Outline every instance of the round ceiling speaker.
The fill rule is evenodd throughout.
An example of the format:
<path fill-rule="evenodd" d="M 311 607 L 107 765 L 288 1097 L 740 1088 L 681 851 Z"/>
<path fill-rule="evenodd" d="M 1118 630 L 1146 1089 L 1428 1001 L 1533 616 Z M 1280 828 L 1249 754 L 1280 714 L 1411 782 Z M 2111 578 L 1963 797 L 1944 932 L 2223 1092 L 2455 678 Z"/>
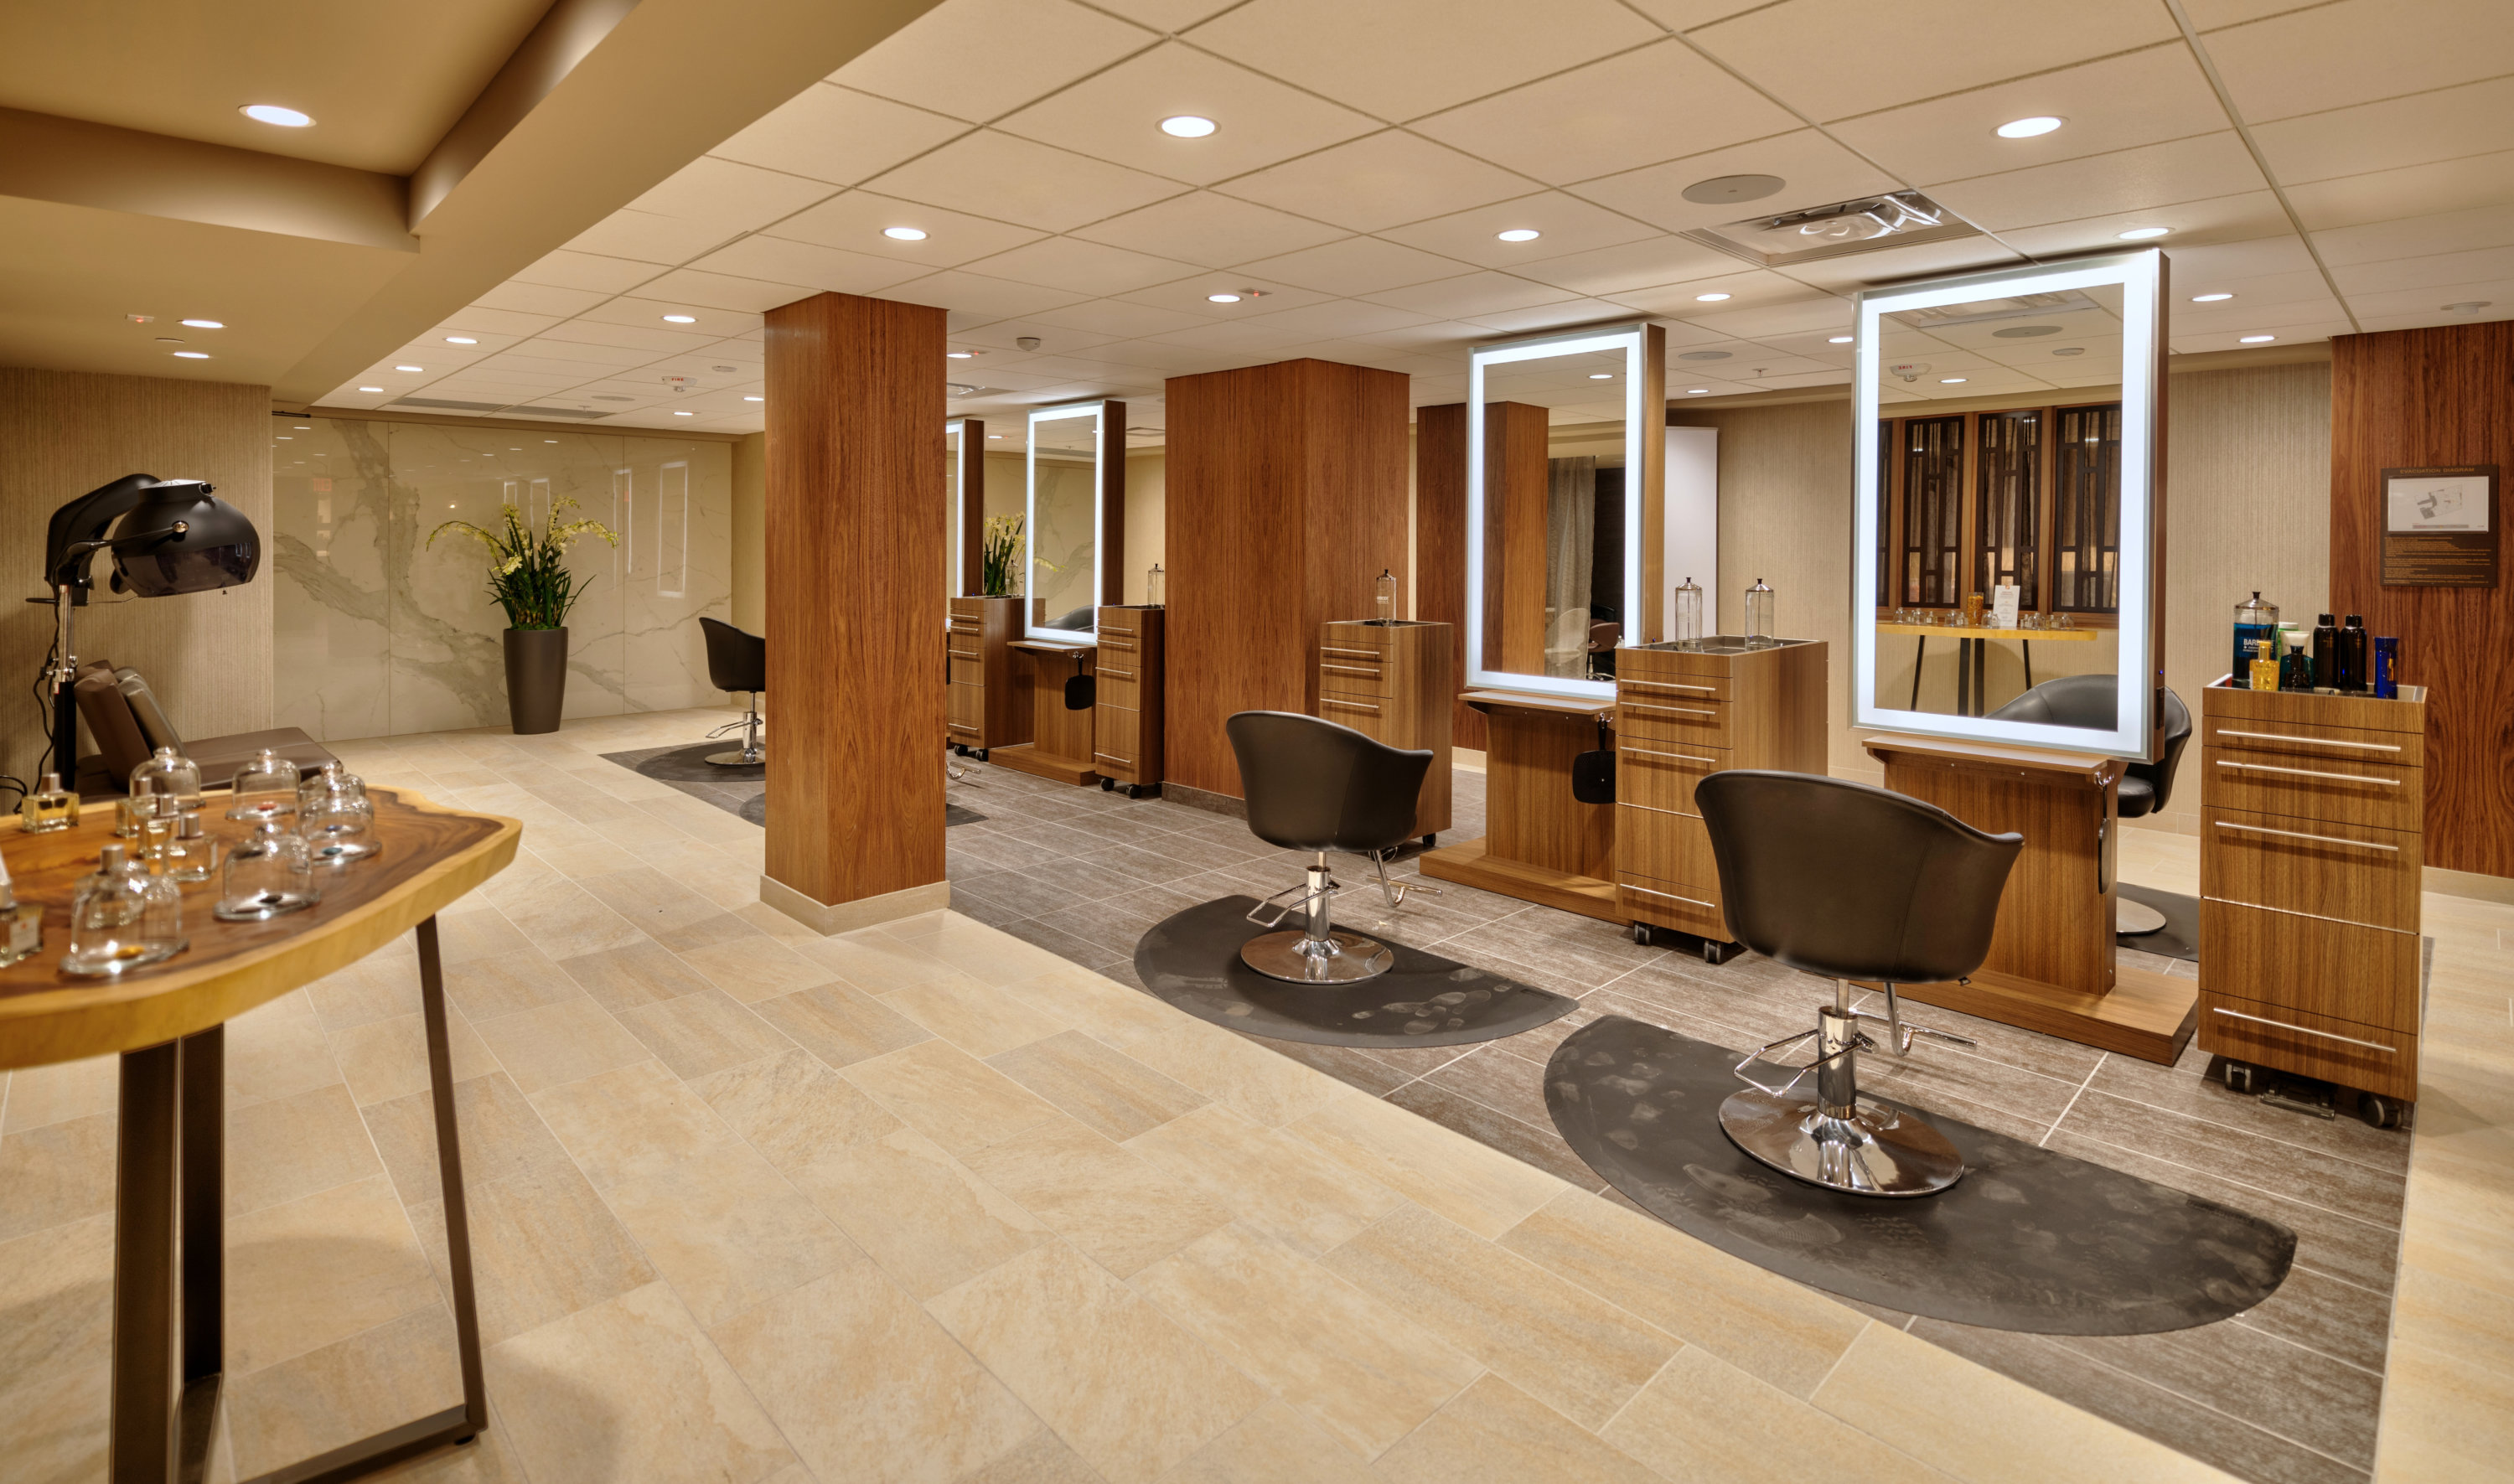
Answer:
<path fill-rule="evenodd" d="M 2060 333 L 2061 327 L 2050 325 L 2031 325 L 2007 328 L 1993 331 L 1995 338 L 2013 339 L 2036 338 Z"/>
<path fill-rule="evenodd" d="M 1778 177 L 1756 174 L 1744 174 L 1714 178 L 1696 182 L 1681 192 L 1684 199 L 1697 204 L 1722 205 L 1755 201 L 1773 195 L 1785 187 L 1786 181 Z"/>

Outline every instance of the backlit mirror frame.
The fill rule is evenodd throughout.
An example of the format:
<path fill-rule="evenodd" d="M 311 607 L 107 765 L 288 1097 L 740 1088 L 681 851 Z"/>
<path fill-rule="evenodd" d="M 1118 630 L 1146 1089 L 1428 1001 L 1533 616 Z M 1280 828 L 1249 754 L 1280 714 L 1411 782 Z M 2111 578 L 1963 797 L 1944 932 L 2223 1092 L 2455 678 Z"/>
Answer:
<path fill-rule="evenodd" d="M 1471 348 L 1468 397 L 1467 566 L 1464 644 L 1467 687 L 1541 695 L 1611 700 L 1616 692 L 1612 680 L 1577 679 L 1488 669 L 1483 657 L 1485 382 L 1487 367 L 1565 356 L 1622 350 L 1624 357 L 1625 469 L 1624 611 L 1629 616 L 1619 648 L 1656 640 L 1662 600 L 1657 593 L 1664 564 L 1655 544 L 1659 540 L 1665 439 L 1664 330 L 1646 322 L 1637 321 L 1491 342 Z"/>
<path fill-rule="evenodd" d="M 1025 466 L 1026 482 L 1022 562 L 1024 637 L 1076 645 L 1092 644 L 1091 631 L 1048 627 L 1038 622 L 1036 558 L 1039 427 L 1043 423 L 1085 418 L 1093 419 L 1093 538 L 1094 569 L 1088 590 L 1096 607 L 1120 602 L 1123 555 L 1124 403 L 1106 399 L 1031 409 L 1026 425 Z"/>
<path fill-rule="evenodd" d="M 1855 480 L 1852 560 L 1852 724 L 1855 728 L 2104 754 L 2141 762 L 2152 758 L 2163 644 L 2163 433 L 2165 425 L 2168 265 L 2164 253 L 2150 249 L 2038 266 L 1941 278 L 1866 291 L 1857 296 L 1853 433 Z M 1895 707 L 1878 697 L 1877 573 L 1872 555 L 1879 547 L 1878 437 L 1881 327 L 1886 314 L 2026 293 L 2051 293 L 2110 286 L 2123 291 L 2120 574 L 2116 671 L 2121 678 L 2115 723 L 2110 731 L 1951 715 Z"/>

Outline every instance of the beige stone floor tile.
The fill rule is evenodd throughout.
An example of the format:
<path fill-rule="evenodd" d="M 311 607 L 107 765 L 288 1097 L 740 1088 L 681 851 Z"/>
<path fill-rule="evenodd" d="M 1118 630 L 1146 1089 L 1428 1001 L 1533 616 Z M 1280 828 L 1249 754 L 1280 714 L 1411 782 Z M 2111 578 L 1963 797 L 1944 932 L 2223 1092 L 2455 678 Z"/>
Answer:
<path fill-rule="evenodd" d="M 335 1085 L 231 1111 L 227 1117 L 224 1179 L 226 1211 L 231 1217 L 384 1173 L 375 1145 L 346 1086 Z"/>
<path fill-rule="evenodd" d="M 1324 1257 L 1325 1266 L 1395 1307 L 1549 1406 L 1592 1429 L 1602 1426 L 1673 1354 L 1679 1343 L 1634 1316 L 1505 1249 L 1417 1207 L 1404 1206 Z"/>
<path fill-rule="evenodd" d="M 1561 1182 L 1516 1159 L 1394 1105 L 1359 1096 L 1336 1101 L 1293 1125 L 1286 1131 L 1362 1176 L 1484 1237 L 1497 1237 L 1566 1188 Z"/>
<path fill-rule="evenodd" d="M 1496 1376 L 1486 1374 L 1374 1462 L 1375 1471 L 1390 1484 L 1511 1484 L 1540 1478 L 1551 1484 L 1660 1484 L 1659 1475 Z"/>
<path fill-rule="evenodd" d="M 655 933 L 655 941 L 677 954 L 738 941 L 762 939 L 769 937 L 734 910 L 718 910 L 710 915 L 698 918 L 683 926 Z M 749 890 L 754 897 L 757 889 L 758 872 L 748 874 Z"/>
<path fill-rule="evenodd" d="M 1358 1457 L 1310 1418 L 1278 1400 L 1270 1400 L 1227 1432 L 1205 1445 L 1163 1478 L 1163 1484 L 1384 1484 Z"/>
<path fill-rule="evenodd" d="M 1264 1392 L 1150 1304 L 1070 1247 L 1047 1243 L 928 1302 L 927 1308 L 957 1340 L 1111 1484 L 1150 1484 L 1263 1403 Z"/>
<path fill-rule="evenodd" d="M 1500 1237 L 1501 1245 L 1671 1334 L 1800 1398 L 1809 1396 L 1868 1321 L 1858 1313 L 1804 1286 L 1710 1247 L 1648 1217 L 1588 1192 L 1566 1190 Z"/>
<path fill-rule="evenodd" d="M 743 1146 L 709 1152 L 606 1188 L 604 1198 L 703 1328 L 712 1326 L 862 1258 L 847 1238 L 755 1150 Z"/>
<path fill-rule="evenodd" d="M 590 840 L 580 843 L 552 844 L 545 840 L 536 844 L 536 854 L 547 864 L 565 876 L 583 883 L 635 864 L 636 858 L 615 842 L 607 840 Z"/>
<path fill-rule="evenodd" d="M 455 1085 L 456 1123 L 465 1180 L 474 1183 L 501 1179 L 550 1163 L 567 1163 L 568 1157 L 538 1113 L 503 1070 Z M 414 1204 L 442 1197 L 432 1095 L 424 1091 L 363 1109 L 368 1129 L 403 1201 Z"/>
<path fill-rule="evenodd" d="M 876 1479 L 899 1484 L 952 1484 L 1024 1447 L 1039 1430 L 1038 1421 L 897 1286 L 862 1260 L 715 1327 L 713 1341 L 776 1420 L 794 1449 L 822 1479 Z"/>
<path fill-rule="evenodd" d="M 1890 1484 L 1943 1484 L 1947 1477 L 1695 1346 L 1686 1346 L 1602 1431 L 1604 1439 L 1676 1484 L 1719 1484 L 1744 1476 L 1809 1478 L 1851 1477 Z"/>
<path fill-rule="evenodd" d="M 1069 964 L 1005 986 L 1007 993 L 1115 1047 L 1122 1048 L 1130 1042 L 1171 1027 L 1184 1014 L 1155 998 L 1096 973 Z"/>
<path fill-rule="evenodd" d="M 742 1148 L 736 1134 L 703 1100 L 660 1063 L 649 1060 L 541 1092 L 530 1100 L 550 1130 L 599 1190 L 659 1174 L 693 1159 L 728 1156 Z"/>
<path fill-rule="evenodd" d="M 732 1066 L 772 1058 L 794 1048 L 792 1042 L 756 1014 L 711 986 L 701 992 L 619 1012 L 617 1020 L 663 1063 L 682 1078 L 695 1078 Z"/>
<path fill-rule="evenodd" d="M 6 1075 L 5 1117 L 0 1117 L 0 1134 L 18 1133 L 78 1117 L 114 1113 L 117 1107 L 120 1057 L 108 1055 L 77 1061 L 21 1068 Z"/>
<path fill-rule="evenodd" d="M 226 1357 L 230 1374 L 241 1375 L 312 1350 L 440 1302 L 432 1271 L 388 1180 L 379 1176 L 230 1219 L 226 1223 Z"/>
<path fill-rule="evenodd" d="M 4 1438 L 11 1484 L 93 1484 L 107 1477 L 111 1369 L 108 1361 L 83 1367 L 41 1371 L 0 1381 L 0 1438 Z"/>
<path fill-rule="evenodd" d="M 579 1170 L 562 1160 L 494 1181 L 466 1180 L 466 1201 L 477 1310 L 484 1346 L 658 1280 L 658 1273 Z M 451 1279 L 441 1201 L 430 1201 L 410 1206 L 411 1223 L 449 1295 Z"/>
<path fill-rule="evenodd" d="M 341 1082 L 342 1077 L 309 997 L 301 989 L 272 1000 L 227 1022 L 223 1039 L 226 1103 L 230 1112 L 239 1107 Z"/>
<path fill-rule="evenodd" d="M 537 1008 L 583 995 L 584 989 L 549 957 L 528 948 L 443 968 L 447 997 L 456 1010 L 474 1023 Z"/>
<path fill-rule="evenodd" d="M 791 1174 L 832 1148 L 882 1136 L 903 1127 L 899 1120 L 808 1051 L 790 1049 L 773 1059 L 730 1067 L 689 1081 L 689 1090 L 710 1104 L 724 1121 L 778 1168 Z"/>
<path fill-rule="evenodd" d="M 535 1484 L 675 1484 L 702 1479 L 727 1484 L 754 1484 L 788 1465 L 794 1457 L 761 1406 L 665 1284 L 656 1282 L 505 1341 L 486 1352 L 487 1385 L 498 1403 L 507 1436 Z"/>
<path fill-rule="evenodd" d="M 734 914 L 757 929 L 764 935 L 783 943 L 817 943 L 823 941 L 817 932 L 764 902 L 752 901 L 733 910 Z"/>
<path fill-rule="evenodd" d="M 1386 1304 L 1286 1247 L 1237 1226 L 1226 1226 L 1135 1276 L 1132 1286 L 1231 1363 L 1318 1422 L 1365 1458 L 1375 1457 L 1427 1419 L 1480 1372 L 1482 1364 L 1409 1319 L 1409 1305 Z"/>
<path fill-rule="evenodd" d="M 522 932 L 535 949 L 551 960 L 560 960 L 607 948 L 627 946 L 639 940 L 637 929 L 570 880 L 553 875 L 493 900 L 496 905 Z"/>
<path fill-rule="evenodd" d="M 963 1161 L 981 1178 L 1015 1200 L 1077 1249 L 1122 1279 L 1231 1221 L 1229 1209 L 1095 1132 L 1068 1118 L 1038 1126 L 966 1154 Z"/>
<path fill-rule="evenodd" d="M 304 991 L 323 1028 L 334 1033 L 376 1021 L 419 1014 L 422 1007 L 420 977 L 414 965 L 397 957 L 374 954 L 308 984 Z M 447 962 L 440 951 L 440 964 Z"/>
<path fill-rule="evenodd" d="M 1348 1239 L 1397 1207 L 1401 1197 L 1304 1141 L 1262 1126 L 1219 1103 L 1206 1103 L 1126 1142 L 1126 1146 L 1231 1210 L 1241 1224 L 1308 1256 L 1317 1257 Z"/>
<path fill-rule="evenodd" d="M 1814 1405 L 1883 1443 L 1971 1484 L 2003 1484 L 2029 1477 L 2041 1484 L 2114 1484 L 2132 1479 L 2156 1484 L 2225 1479 L 2221 1471 L 1895 1329 L 1870 1322 L 1812 1398 Z"/>
<path fill-rule="evenodd" d="M 1030 1007 L 1013 997 L 965 976 L 957 974 L 893 989 L 880 997 L 882 1005 L 905 1016 L 973 1056 L 985 1059 L 1051 1036 L 1067 1029 L 1062 1022 Z"/>
<path fill-rule="evenodd" d="M 2407 1213 L 2403 1230 L 2400 1261 L 2405 1267 L 2413 1267 L 2504 1298 L 2514 1299 L 2514 1274 L 2504 1260 L 2506 1226 L 2494 1223 L 2464 1220 L 2435 1208 L 2446 1203 L 2414 1198 L 2418 1203 Z"/>
<path fill-rule="evenodd" d="M 660 944 L 652 942 L 641 942 L 625 947 L 608 949 L 560 961 L 560 969 L 606 1010 L 617 1014 L 631 1008 L 711 988 L 711 983 Z"/>
<path fill-rule="evenodd" d="M 105 1113 L 67 1119 L 0 1138 L 0 1242 L 61 1225 L 112 1210 L 116 1147 L 116 1115 Z"/>
<path fill-rule="evenodd" d="M 649 1050 L 589 997 L 580 993 L 573 998 L 475 1023 L 473 1026 L 518 1088 L 528 1095 L 649 1059 Z"/>
<path fill-rule="evenodd" d="M 811 988 L 750 1003 L 752 1008 L 773 1026 L 832 1067 L 843 1067 L 930 1039 L 931 1032 L 861 989 L 833 981 Z"/>
<path fill-rule="evenodd" d="M 328 1032 L 333 1052 L 352 1100 L 361 1107 L 427 1090 L 430 1081 L 424 1016 L 416 1012 L 404 1016 L 371 1021 Z M 447 1029 L 452 1076 L 459 1082 L 499 1070 L 499 1064 L 467 1021 L 458 1014 L 447 1015 Z"/>
<path fill-rule="evenodd" d="M 43 1373 L 76 1371 L 111 1360 L 110 1305 L 113 1280 L 114 1218 L 108 1212 L 0 1243 L 0 1392 L 21 1384 Z M 0 1411 L 0 1438 L 11 1430 L 7 1413 Z"/>
<path fill-rule="evenodd" d="M 1053 1034 L 986 1059 L 994 1066 L 1102 1135 L 1122 1143 L 1209 1103 L 1209 1098 L 1132 1060 L 1102 1041 L 1078 1030 L 1061 1029 Z"/>
<path fill-rule="evenodd" d="M 578 876 L 578 884 L 644 933 L 658 935 L 720 913 L 715 903 L 651 866 L 614 860 L 611 863 L 615 868 L 601 875 Z"/>
<path fill-rule="evenodd" d="M 1024 1445 L 960 1476 L 954 1484 L 1107 1484 L 1103 1477 L 1052 1432 L 1042 1425 Z"/>
<path fill-rule="evenodd" d="M 2514 1478 L 2514 1374 L 2474 1365 L 2398 1335 L 2391 1345 L 2374 1474 L 2378 1484 L 2410 1484 L 2431 1480 L 2481 1481 Z"/>
<path fill-rule="evenodd" d="M 832 983 L 838 977 L 800 951 L 810 944 L 780 939 L 764 932 L 754 937 L 732 938 L 684 950 L 679 956 L 718 987 L 741 1002 L 752 1004 Z"/>
<path fill-rule="evenodd" d="M 937 956 L 873 929 L 801 943 L 793 949 L 824 972 L 871 993 L 882 994 L 910 984 L 924 983 L 959 972 Z"/>
<path fill-rule="evenodd" d="M 1047 950 L 955 913 L 935 913 L 908 921 L 917 925 L 917 931 L 903 932 L 904 923 L 885 925 L 890 935 L 982 983 L 999 987 L 1070 967 L 1067 961 Z"/>
<path fill-rule="evenodd" d="M 1001 1073 L 943 1041 L 930 1039 L 843 1068 L 843 1075 L 901 1119 L 957 1157 L 1038 1126 L 1063 1120 L 1064 1114 Z"/>
<path fill-rule="evenodd" d="M 2411 1340 L 2433 1352 L 2504 1375 L 2514 1376 L 2514 1296 L 2479 1288 L 2407 1263 L 2398 1273 L 2393 1318 L 2395 1340 Z"/>
<path fill-rule="evenodd" d="M 459 1361 L 451 1314 L 440 1304 L 432 1304 L 261 1370 L 229 1375 L 223 1386 L 228 1442 L 238 1473 L 255 1478 L 462 1402 Z"/>
<path fill-rule="evenodd" d="M 1341 1084 L 1273 1051 L 1139 995 L 1162 1011 L 1169 1022 L 1149 1034 L 1121 1039 L 1115 1044 L 1128 1056 L 1269 1127 L 1279 1127 L 1346 1100 L 1364 1101 Z"/>
<path fill-rule="evenodd" d="M 506 956 L 535 946 L 518 926 L 483 900 L 476 909 L 439 912 L 438 923 L 440 963 L 446 965 Z"/>
<path fill-rule="evenodd" d="M 489 1425 L 467 1446 L 442 1448 L 360 1479 L 360 1484 L 530 1484 L 519 1458 L 515 1455 L 493 1401 Z"/>

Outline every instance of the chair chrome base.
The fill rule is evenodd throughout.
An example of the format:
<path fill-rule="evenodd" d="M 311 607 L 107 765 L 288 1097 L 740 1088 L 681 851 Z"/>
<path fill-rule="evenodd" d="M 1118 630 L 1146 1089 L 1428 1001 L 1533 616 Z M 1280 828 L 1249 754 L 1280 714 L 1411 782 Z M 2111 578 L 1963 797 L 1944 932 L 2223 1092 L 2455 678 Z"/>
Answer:
<path fill-rule="evenodd" d="M 1287 930 L 1262 935 L 1245 943 L 1240 949 L 1241 960 L 1248 968 L 1271 978 L 1294 983 L 1334 984 L 1359 983 L 1386 973 L 1393 965 L 1393 952 L 1386 945 L 1344 929 L 1330 929 L 1322 940 L 1312 938 L 1307 932 Z"/>
<path fill-rule="evenodd" d="M 2124 897 L 2116 899 L 2116 937 L 2141 936 L 2154 933 L 2167 926 L 2167 919 L 2162 912 L 2147 904 Z"/>
<path fill-rule="evenodd" d="M 764 742 L 760 734 L 761 719 L 757 711 L 754 693 L 743 717 L 716 729 L 709 734 L 710 738 L 734 731 L 742 733 L 743 745 L 740 749 L 707 755 L 703 760 L 709 764 L 723 767 L 760 766 L 766 761 Z"/>
<path fill-rule="evenodd" d="M 748 766 L 759 766 L 765 763 L 765 746 L 761 746 L 707 755 L 704 761 L 711 765 L 727 767 Z"/>
<path fill-rule="evenodd" d="M 1962 1179 L 1966 1166 L 1956 1148 L 1932 1126 L 1863 1099 L 1848 1117 L 1827 1117 L 1816 1097 L 1782 1098 L 1757 1088 L 1738 1091 L 1723 1102 L 1718 1114 L 1723 1131 L 1740 1149 L 1763 1163 L 1802 1181 L 1861 1195 L 1892 1197 L 1926 1196 L 1949 1187 Z"/>

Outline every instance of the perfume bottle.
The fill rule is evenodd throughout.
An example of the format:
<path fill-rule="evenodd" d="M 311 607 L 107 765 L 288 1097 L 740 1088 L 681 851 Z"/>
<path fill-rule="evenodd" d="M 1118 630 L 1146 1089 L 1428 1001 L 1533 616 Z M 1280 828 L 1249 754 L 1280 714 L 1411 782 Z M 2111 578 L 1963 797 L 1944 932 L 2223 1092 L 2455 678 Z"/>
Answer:
<path fill-rule="evenodd" d="M 2368 690 L 2367 667 L 2368 635 L 2360 615 L 2349 615 L 2336 637 L 2335 687 L 2343 693 L 2362 694 Z"/>
<path fill-rule="evenodd" d="M 1393 623 L 1398 582 L 1391 570 L 1385 568 L 1375 582 L 1375 591 L 1376 622 L 1384 626 Z"/>
<path fill-rule="evenodd" d="M 219 840 L 206 832 L 198 810 L 186 810 L 178 817 L 176 835 L 169 854 L 181 853 L 167 873 L 181 884 L 192 884 L 209 880 L 217 870 L 220 857 Z"/>
<path fill-rule="evenodd" d="M 1681 648 L 1697 649 L 1702 637 L 1703 620 L 1703 589 L 1688 576 L 1675 591 L 1675 639 Z"/>
<path fill-rule="evenodd" d="M 223 893 L 213 910 L 218 919 L 234 922 L 261 921 L 316 904 L 320 895 L 312 880 L 310 854 L 305 841 L 285 827 L 277 816 L 263 816 L 251 835 L 230 849 L 224 868 Z"/>
<path fill-rule="evenodd" d="M 2372 641 L 2373 653 L 2372 665 L 2372 679 L 2373 693 L 2377 699 L 2394 700 L 2398 695 L 2398 679 L 2397 674 L 2399 638 L 2392 636 L 2376 636 Z"/>
<path fill-rule="evenodd" d="M 1766 646 L 1773 640 L 1775 630 L 1773 590 L 1760 579 L 1745 594 L 1745 636 L 1757 647 Z"/>
<path fill-rule="evenodd" d="M 0 861 L 0 966 L 16 963 L 40 951 L 42 912 L 40 905 L 18 902 L 4 861 Z"/>
<path fill-rule="evenodd" d="M 2314 689 L 2313 662 L 2309 651 L 2301 648 L 2288 648 L 2282 657 L 2279 689 L 2290 693 L 2309 693 Z"/>
<path fill-rule="evenodd" d="M 83 977 L 110 976 L 169 959 L 182 950 L 180 891 L 171 880 L 147 875 L 131 861 L 125 845 L 115 841 L 102 847 L 98 873 L 80 881 L 73 900 L 69 944 L 60 965 L 63 973 Z"/>
<path fill-rule="evenodd" d="M 1147 576 L 1145 604 L 1150 607 L 1160 607 L 1165 605 L 1165 574 L 1162 564 L 1156 562 L 1149 570 Z"/>
<path fill-rule="evenodd" d="M 78 822 L 80 812 L 80 801 L 77 793 L 61 789 L 58 773 L 44 773 L 36 789 L 26 795 L 21 806 L 21 828 L 28 832 L 46 832 L 71 828 Z"/>
<path fill-rule="evenodd" d="M 131 785 L 132 791 L 116 801 L 117 821 L 114 832 L 116 837 L 137 842 L 142 837 L 145 822 L 158 816 L 158 803 L 153 781 L 135 770 Z"/>
<path fill-rule="evenodd" d="M 2231 683 L 2236 688 L 2247 688 L 2249 684 L 2248 665 L 2256 657 L 2252 649 L 2253 641 L 2279 633 L 2279 606 L 2263 601 L 2259 590 L 2253 590 L 2249 600 L 2236 606 L 2234 620 L 2234 664 Z"/>
<path fill-rule="evenodd" d="M 2269 637 L 2259 637 L 2252 641 L 2252 654 L 2248 662 L 2248 675 L 2249 689 L 2272 691 L 2278 689 L 2279 663 L 2275 656 L 2276 639 Z"/>
<path fill-rule="evenodd" d="M 2311 649 L 2313 660 L 2314 686 L 2318 690 L 2334 689 L 2336 684 L 2337 647 L 2337 630 L 2333 614 L 2321 614 L 2312 634 Z"/>

